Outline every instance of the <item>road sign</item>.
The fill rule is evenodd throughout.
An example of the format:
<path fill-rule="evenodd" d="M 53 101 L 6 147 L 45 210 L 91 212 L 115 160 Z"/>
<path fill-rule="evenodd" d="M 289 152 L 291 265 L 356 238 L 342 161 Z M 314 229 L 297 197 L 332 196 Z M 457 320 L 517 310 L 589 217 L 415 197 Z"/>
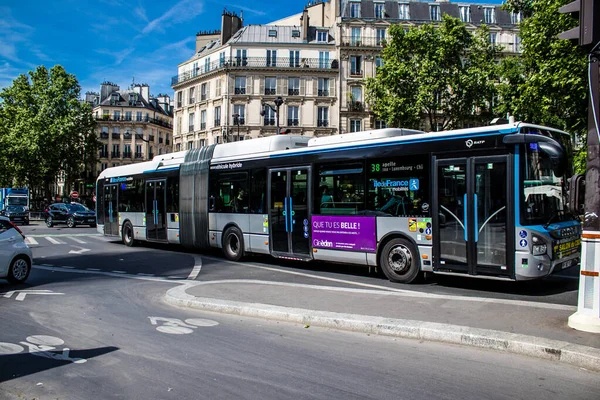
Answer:
<path fill-rule="evenodd" d="M 73 191 L 72 193 L 71 191 L 71 196 L 73 199 L 77 199 L 78 197 L 79 196 L 77 191 Z"/>

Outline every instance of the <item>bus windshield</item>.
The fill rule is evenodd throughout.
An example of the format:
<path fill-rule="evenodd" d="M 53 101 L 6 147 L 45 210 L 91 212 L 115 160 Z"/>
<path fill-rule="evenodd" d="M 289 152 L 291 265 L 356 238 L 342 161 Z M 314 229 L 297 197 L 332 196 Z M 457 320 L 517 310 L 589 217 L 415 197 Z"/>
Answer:
<path fill-rule="evenodd" d="M 525 145 L 525 155 L 523 161 L 523 186 L 524 190 L 522 199 L 522 216 L 524 225 L 541 224 L 547 224 L 566 220 L 569 216 L 566 215 L 567 193 L 564 184 L 564 177 L 560 177 L 556 176 L 553 168 L 553 164 L 550 156 L 540 149 L 538 143 L 529 143 Z"/>
<path fill-rule="evenodd" d="M 8 204 L 6 205 L 17 206 L 27 206 L 27 197 L 15 197 L 9 196 L 7 199 Z"/>

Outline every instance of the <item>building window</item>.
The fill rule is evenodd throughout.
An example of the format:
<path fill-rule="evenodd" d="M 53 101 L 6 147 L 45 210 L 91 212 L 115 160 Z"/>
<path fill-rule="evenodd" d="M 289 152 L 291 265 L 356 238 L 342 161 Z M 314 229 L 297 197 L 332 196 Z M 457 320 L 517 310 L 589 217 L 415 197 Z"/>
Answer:
<path fill-rule="evenodd" d="M 183 102 L 183 92 L 181 91 L 177 93 L 177 107 L 180 108 L 182 107 Z"/>
<path fill-rule="evenodd" d="M 297 106 L 288 106 L 288 120 L 287 125 L 290 126 L 298 126 L 299 124 L 299 107 Z"/>
<path fill-rule="evenodd" d="M 382 129 L 387 128 L 387 124 L 382 120 L 376 120 L 375 123 L 375 129 Z"/>
<path fill-rule="evenodd" d="M 466 23 L 470 22 L 470 7 L 468 6 L 459 6 L 459 11 L 460 19 L 461 21 Z"/>
<path fill-rule="evenodd" d="M 112 146 L 112 150 L 111 157 L 114 158 L 120 157 L 120 145 L 118 144 L 113 144 Z"/>
<path fill-rule="evenodd" d="M 495 32 L 490 32 L 489 35 L 489 42 L 494 46 L 498 45 L 497 44 L 497 33 Z"/>
<path fill-rule="evenodd" d="M 514 49 L 515 52 L 520 52 L 521 50 L 521 39 L 519 35 L 517 34 L 515 34 Z"/>
<path fill-rule="evenodd" d="M 299 54 L 301 53 L 297 50 L 290 50 L 289 55 L 289 66 L 292 67 L 299 67 L 300 65 L 300 59 Z"/>
<path fill-rule="evenodd" d="M 375 18 L 381 19 L 385 18 L 384 5 L 384 3 L 376 3 L 375 2 L 374 7 Z"/>
<path fill-rule="evenodd" d="M 131 145 L 129 144 L 125 144 L 124 146 L 123 157 L 126 158 L 131 158 Z"/>
<path fill-rule="evenodd" d="M 293 38 L 297 38 L 300 37 L 300 31 L 298 30 L 292 30 L 292 36 Z"/>
<path fill-rule="evenodd" d="M 136 121 L 142 121 L 142 112 L 138 112 L 140 111 L 136 112 Z"/>
<path fill-rule="evenodd" d="M 329 66 L 330 65 L 329 60 L 329 52 L 327 51 L 320 51 L 319 54 L 319 68 L 323 69 L 327 69 Z"/>
<path fill-rule="evenodd" d="M 358 76 L 362 75 L 362 57 L 360 56 L 351 56 L 350 59 L 351 66 L 350 69 L 350 75 Z"/>
<path fill-rule="evenodd" d="M 187 143 L 187 149 L 189 150 L 193 148 L 193 143 L 194 142 L 190 141 L 188 142 Z"/>
<path fill-rule="evenodd" d="M 317 95 L 320 96 L 329 96 L 329 88 L 330 82 L 329 78 L 319 78 L 318 81 L 318 91 Z"/>
<path fill-rule="evenodd" d="M 132 112 L 130 111 L 126 111 L 125 114 L 125 120 L 128 121 L 132 121 Z"/>
<path fill-rule="evenodd" d="M 206 146 L 206 139 L 200 139 L 199 142 L 199 146 L 202 147 Z"/>
<path fill-rule="evenodd" d="M 200 114 L 201 116 L 200 126 L 200 130 L 205 130 L 206 128 L 206 117 L 207 113 L 206 110 L 201 110 Z"/>
<path fill-rule="evenodd" d="M 355 86 L 351 87 L 351 96 L 352 102 L 356 103 L 362 101 L 362 87 L 360 86 Z"/>
<path fill-rule="evenodd" d="M 239 76 L 235 77 L 235 88 L 234 90 L 235 94 L 246 94 L 246 77 L 244 76 Z"/>
<path fill-rule="evenodd" d="M 201 97 L 200 99 L 201 101 L 205 101 L 207 98 L 207 83 L 202 83 L 201 88 Z"/>
<path fill-rule="evenodd" d="M 275 37 L 276 39 L 277 35 L 277 30 L 274 29 L 270 29 L 268 33 L 269 38 L 270 37 Z"/>
<path fill-rule="evenodd" d="M 135 158 L 142 158 L 142 145 L 136 145 L 136 149 Z"/>
<path fill-rule="evenodd" d="M 114 111 L 113 114 L 113 118 L 116 122 L 117 121 L 121 119 L 121 115 L 120 111 Z"/>
<path fill-rule="evenodd" d="M 237 49 L 236 52 L 236 66 L 246 66 L 247 64 L 247 50 L 243 49 Z"/>
<path fill-rule="evenodd" d="M 193 132 L 194 130 L 194 123 L 195 113 L 190 113 L 189 116 L 189 127 L 188 132 Z"/>
<path fill-rule="evenodd" d="M 266 105 L 265 105 L 263 109 L 264 111 L 264 125 L 267 126 L 271 125 L 271 126 L 275 125 L 275 112 L 270 106 Z"/>
<path fill-rule="evenodd" d="M 275 50 L 267 50 L 267 55 L 266 66 L 269 67 L 276 67 L 277 62 L 276 57 L 277 59 L 277 51 Z"/>
<path fill-rule="evenodd" d="M 328 31 L 324 30 L 320 30 L 318 31 L 317 32 L 317 41 L 320 42 L 328 42 L 328 35 L 329 37 Z"/>
<path fill-rule="evenodd" d="M 221 79 L 219 78 L 215 80 L 216 86 L 215 88 L 216 96 L 221 96 Z"/>
<path fill-rule="evenodd" d="M 382 28 L 377 28 L 376 33 L 376 43 L 379 47 L 380 46 L 384 43 L 385 43 L 386 33 L 386 29 Z"/>
<path fill-rule="evenodd" d="M 360 12 L 361 3 L 357 2 L 351 2 L 350 5 L 350 17 L 353 18 L 360 18 L 361 15 Z"/>
<path fill-rule="evenodd" d="M 209 72 L 210 70 L 210 57 L 206 57 L 204 61 L 205 61 L 204 72 Z"/>
<path fill-rule="evenodd" d="M 195 102 L 195 87 L 191 87 L 189 90 L 189 104 L 194 104 Z"/>
<path fill-rule="evenodd" d="M 492 24 L 496 23 L 495 14 L 495 9 L 492 7 L 484 7 L 484 22 L 487 24 Z"/>
<path fill-rule="evenodd" d="M 353 27 L 351 30 L 351 45 L 355 46 L 359 46 L 361 43 L 361 28 L 357 27 Z"/>
<path fill-rule="evenodd" d="M 220 126 L 221 124 L 221 108 L 220 106 L 216 106 L 214 110 L 214 126 Z"/>
<path fill-rule="evenodd" d="M 354 119 L 350 120 L 350 132 L 357 132 L 361 131 L 362 123 L 362 121 L 357 119 Z"/>
<path fill-rule="evenodd" d="M 401 20 L 408 20 L 410 19 L 409 8 L 409 4 L 407 3 L 400 3 L 398 4 L 399 18 Z"/>
<path fill-rule="evenodd" d="M 441 19 L 440 9 L 439 5 L 431 5 L 429 6 L 430 10 L 430 19 L 433 21 L 440 21 Z"/>
<path fill-rule="evenodd" d="M 221 52 L 220 54 L 219 52 L 219 63 L 220 67 L 224 66 L 225 62 L 225 52 Z"/>
<path fill-rule="evenodd" d="M 264 94 L 267 95 L 275 95 L 276 93 L 276 89 L 277 79 L 274 77 L 265 77 L 265 83 Z"/>
<path fill-rule="evenodd" d="M 233 125 L 237 125 L 239 122 L 239 125 L 245 125 L 245 105 L 236 104 L 234 107 L 233 112 L 234 110 L 234 116 Z M 237 115 L 237 121 L 235 116 L 235 115 Z"/>
<path fill-rule="evenodd" d="M 320 106 L 317 110 L 317 126 L 320 127 L 328 127 L 329 108 L 330 107 L 324 106 Z"/>
<path fill-rule="evenodd" d="M 521 12 L 513 13 L 515 12 L 511 13 L 511 23 L 513 24 L 517 24 L 521 22 L 522 18 L 522 14 Z"/>
<path fill-rule="evenodd" d="M 292 78 L 288 78 L 288 95 L 292 96 L 296 96 L 300 95 L 300 78 L 296 77 L 290 77 Z"/>

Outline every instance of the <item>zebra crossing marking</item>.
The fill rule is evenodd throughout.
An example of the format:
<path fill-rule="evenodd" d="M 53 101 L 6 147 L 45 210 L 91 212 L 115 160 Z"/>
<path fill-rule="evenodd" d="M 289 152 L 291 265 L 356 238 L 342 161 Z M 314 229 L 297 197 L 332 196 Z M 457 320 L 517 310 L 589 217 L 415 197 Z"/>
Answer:
<path fill-rule="evenodd" d="M 37 245 L 39 244 L 36 239 L 28 236 L 28 237 L 25 238 L 25 243 L 27 243 L 29 245 Z"/>
<path fill-rule="evenodd" d="M 58 240 L 51 237 L 45 237 L 45 239 L 49 241 L 53 244 L 65 244 L 67 243 Z"/>
<path fill-rule="evenodd" d="M 82 244 L 86 244 L 86 242 L 82 240 L 78 239 L 74 237 L 70 237 L 68 238 L 76 242 L 77 243 Z"/>

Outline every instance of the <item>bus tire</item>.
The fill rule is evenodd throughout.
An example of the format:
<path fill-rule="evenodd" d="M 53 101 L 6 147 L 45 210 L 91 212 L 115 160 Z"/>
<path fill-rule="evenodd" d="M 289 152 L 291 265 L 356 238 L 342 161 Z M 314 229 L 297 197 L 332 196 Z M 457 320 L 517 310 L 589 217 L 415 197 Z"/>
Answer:
<path fill-rule="evenodd" d="M 380 253 L 379 264 L 384 274 L 390 281 L 400 283 L 410 283 L 416 280 L 420 274 L 420 268 L 418 254 L 413 244 L 408 240 L 401 238 L 394 238 L 387 242 Z"/>
<path fill-rule="evenodd" d="M 243 235 L 241 231 L 236 227 L 229 227 L 224 233 L 222 242 L 223 248 L 223 252 L 226 258 L 231 261 L 239 261 L 243 257 L 244 251 Z"/>
<path fill-rule="evenodd" d="M 123 226 L 122 231 L 122 243 L 128 247 L 131 247 L 135 245 L 134 233 L 132 225 L 128 220 Z"/>

